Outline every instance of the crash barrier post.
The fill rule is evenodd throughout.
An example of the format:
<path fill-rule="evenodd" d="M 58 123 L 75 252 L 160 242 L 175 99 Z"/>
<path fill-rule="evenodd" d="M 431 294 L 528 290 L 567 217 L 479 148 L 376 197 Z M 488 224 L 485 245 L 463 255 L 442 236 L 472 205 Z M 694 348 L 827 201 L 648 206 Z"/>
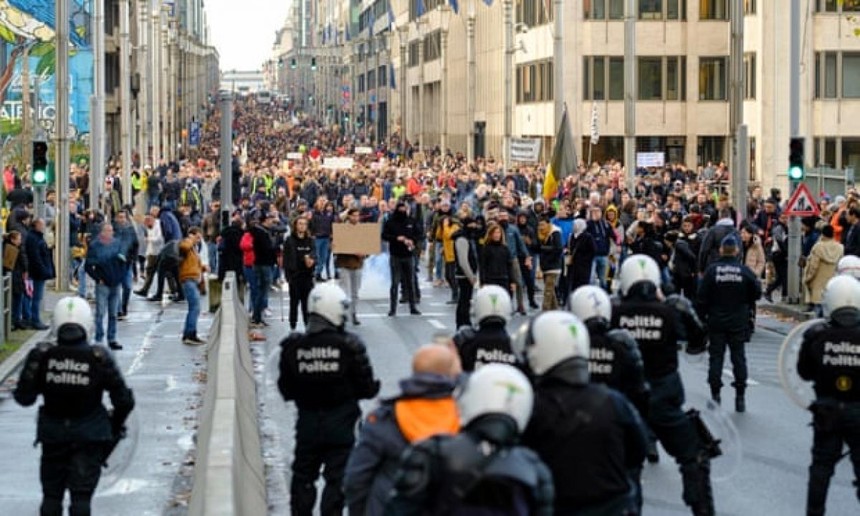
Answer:
<path fill-rule="evenodd" d="M 231 271 L 223 281 L 221 306 L 213 322 L 207 346 L 207 385 L 199 417 L 197 440 L 197 453 L 189 511 L 191 516 L 234 515 L 261 516 L 267 514 L 266 482 L 259 433 L 256 386 L 252 360 L 248 344 L 248 317 L 238 296 L 236 277 Z"/>

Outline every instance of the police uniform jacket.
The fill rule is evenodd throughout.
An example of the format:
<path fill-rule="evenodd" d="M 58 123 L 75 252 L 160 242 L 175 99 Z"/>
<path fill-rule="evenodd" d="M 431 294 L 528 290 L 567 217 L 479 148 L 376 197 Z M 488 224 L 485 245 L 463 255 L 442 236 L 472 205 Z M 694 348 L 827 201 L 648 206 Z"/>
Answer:
<path fill-rule="evenodd" d="M 761 295 L 761 286 L 754 272 L 748 267 L 739 262 L 736 257 L 722 256 L 707 268 L 698 289 L 697 298 L 698 310 L 701 316 L 706 319 L 711 332 L 748 331 L 750 311 L 755 305 L 756 301 Z"/>
<path fill-rule="evenodd" d="M 470 372 L 483 365 L 490 363 L 502 363 L 516 366 L 517 360 L 511 346 L 511 339 L 506 330 L 504 322 L 491 320 L 483 322 L 477 331 L 467 327 L 459 332 L 454 336 L 454 341 L 457 348 L 464 371 Z"/>
<path fill-rule="evenodd" d="M 805 380 L 814 382 L 814 389 L 818 399 L 828 399 L 843 402 L 855 403 L 860 402 L 860 311 L 856 308 L 845 308 L 834 312 L 830 321 L 816 324 L 804 333 L 798 360 L 798 374 Z"/>

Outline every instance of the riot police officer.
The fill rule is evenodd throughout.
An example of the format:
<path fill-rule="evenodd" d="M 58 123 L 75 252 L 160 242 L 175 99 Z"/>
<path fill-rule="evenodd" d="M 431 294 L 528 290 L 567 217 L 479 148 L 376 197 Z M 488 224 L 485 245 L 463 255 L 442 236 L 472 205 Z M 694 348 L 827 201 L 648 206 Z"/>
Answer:
<path fill-rule="evenodd" d="M 480 288 L 475 297 L 475 312 L 478 325 L 477 330 L 468 326 L 459 329 L 453 339 L 459 353 L 464 372 L 470 372 L 488 363 L 506 363 L 512 365 L 516 363 L 516 357 L 512 350 L 510 337 L 506 329 L 512 310 L 512 304 L 510 295 L 507 290 L 496 285 L 488 285 Z"/>
<path fill-rule="evenodd" d="M 710 462 L 713 450 L 704 435 L 699 434 L 700 425 L 690 415 L 683 413 L 684 391 L 678 369 L 678 340 L 687 340 L 687 353 L 700 353 L 705 351 L 702 326 L 688 301 L 681 296 L 666 302 L 659 300 L 661 275 L 657 264 L 650 256 L 630 255 L 623 263 L 620 270 L 621 303 L 612 311 L 612 327 L 628 330 L 637 342 L 643 359 L 645 377 L 651 388 L 647 418 L 647 422 L 665 449 L 679 464 L 683 482 L 683 500 L 697 516 L 714 514 L 714 505 L 710 479 Z"/>
<path fill-rule="evenodd" d="M 575 315 L 561 311 L 548 311 L 538 315 L 517 333 L 516 348 L 522 351 L 527 365 L 535 376 L 535 410 L 523 437 L 523 443 L 536 451 L 552 471 L 554 484 L 564 488 L 557 491 L 554 506 L 555 514 L 626 514 L 637 513 L 635 488 L 629 473 L 644 462 L 647 444 L 644 427 L 636 411 L 626 398 L 618 392 L 603 385 L 589 382 L 590 339 L 587 329 Z"/>
<path fill-rule="evenodd" d="M 394 485 L 394 495 L 386 506 L 386 515 L 429 514 L 434 515 L 500 513 L 511 514 L 523 511 L 533 515 L 548 516 L 552 514 L 553 486 L 552 476 L 546 466 L 533 451 L 517 444 L 532 412 L 533 392 L 526 376 L 511 365 L 495 363 L 486 365 L 468 377 L 457 400 L 462 426 L 459 435 L 436 435 L 420 442 L 405 452 Z"/>
<path fill-rule="evenodd" d="M 316 481 L 319 476 L 321 466 L 325 466 L 323 474 L 326 484 L 322 494 L 320 513 L 325 516 L 343 513 L 344 497 L 341 487 L 345 466 L 355 440 L 354 428 L 361 414 L 357 400 L 375 398 L 381 384 L 376 380 L 364 344 L 358 336 L 344 330 L 349 305 L 346 293 L 336 283 L 319 283 L 309 294 L 309 323 L 305 334 L 292 333 L 281 342 L 280 374 L 278 382 L 279 389 L 285 401 L 294 401 L 298 409 L 294 458 L 292 466 L 291 497 L 292 514 L 300 516 L 311 515 L 316 502 Z"/>
<path fill-rule="evenodd" d="M 815 400 L 812 405 L 814 436 L 808 488 L 807 515 L 824 515 L 828 488 L 836 465 L 842 457 L 843 442 L 848 445 L 855 475 L 855 486 L 860 500 L 860 282 L 847 274 L 831 278 L 825 288 L 822 299 L 825 321 L 814 325 L 804 333 L 797 365 L 799 375 L 805 380 L 814 382 Z"/>
<path fill-rule="evenodd" d="M 732 363 L 734 379 L 733 385 L 736 391 L 735 406 L 736 412 L 745 412 L 745 396 L 747 373 L 745 346 L 751 335 L 750 314 L 762 293 L 760 283 L 753 271 L 737 259 L 740 243 L 734 235 L 730 234 L 720 242 L 719 258 L 708 266 L 698 288 L 697 298 L 698 312 L 707 323 L 709 340 L 709 365 L 708 380 L 712 398 L 718 405 L 721 401 L 722 374 L 725 351 L 728 346 Z"/>
<path fill-rule="evenodd" d="M 837 264 L 836 273 L 840 275 L 848 275 L 860 280 L 860 257 L 853 255 L 846 255 L 841 258 Z"/>
<path fill-rule="evenodd" d="M 24 406 L 31 406 L 42 394 L 44 403 L 39 409 L 37 439 L 42 445 L 40 475 L 43 493 L 41 516 L 62 515 L 65 490 L 69 491 L 71 500 L 70 515 L 89 515 L 91 500 L 99 480 L 101 468 L 108 455 L 124 433 L 124 422 L 134 406 L 134 399 L 110 353 L 105 347 L 89 345 L 95 318 L 87 301 L 77 297 L 65 297 L 58 302 L 53 313 L 53 330 L 57 338 L 57 345 L 42 342 L 29 352 L 14 394 L 15 401 Z M 104 390 L 109 393 L 113 410 L 109 413 L 102 403 Z"/>

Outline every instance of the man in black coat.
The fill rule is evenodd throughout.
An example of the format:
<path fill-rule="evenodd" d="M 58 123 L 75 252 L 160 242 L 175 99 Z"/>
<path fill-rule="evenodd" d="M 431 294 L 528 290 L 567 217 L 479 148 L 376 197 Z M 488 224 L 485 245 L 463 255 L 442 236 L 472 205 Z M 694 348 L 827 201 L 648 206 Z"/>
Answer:
<path fill-rule="evenodd" d="M 416 305 L 416 300 L 414 284 L 414 251 L 417 241 L 422 237 L 418 223 L 409 216 L 407 204 L 399 201 L 394 212 L 383 227 L 382 239 L 389 243 L 391 282 L 390 293 L 390 307 L 389 316 L 393 317 L 396 313 L 399 285 L 403 283 L 406 297 L 410 306 L 410 313 L 414 315 L 420 315 Z"/>
<path fill-rule="evenodd" d="M 846 211 L 846 218 L 850 225 L 847 230 L 844 231 L 844 254 L 849 255 L 860 256 L 860 207 L 855 206 Z"/>
<path fill-rule="evenodd" d="M 24 245 L 29 267 L 29 276 L 33 283 L 32 295 L 30 300 L 29 311 L 24 310 L 24 316 L 29 315 L 29 326 L 38 330 L 49 329 L 41 320 L 41 306 L 44 295 L 46 281 L 55 278 L 55 272 L 52 254 L 44 238 L 45 224 L 44 219 L 36 219 L 33 223 L 30 230 L 26 235 Z"/>

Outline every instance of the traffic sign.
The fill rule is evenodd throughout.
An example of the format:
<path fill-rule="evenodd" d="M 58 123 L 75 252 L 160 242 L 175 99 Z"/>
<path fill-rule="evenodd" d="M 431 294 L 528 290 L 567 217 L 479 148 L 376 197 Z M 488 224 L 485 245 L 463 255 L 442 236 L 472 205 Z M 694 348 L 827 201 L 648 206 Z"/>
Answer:
<path fill-rule="evenodd" d="M 805 183 L 799 183 L 796 189 L 789 200 L 784 211 L 787 215 L 798 216 L 810 216 L 819 215 L 819 210 L 814 197 Z"/>

